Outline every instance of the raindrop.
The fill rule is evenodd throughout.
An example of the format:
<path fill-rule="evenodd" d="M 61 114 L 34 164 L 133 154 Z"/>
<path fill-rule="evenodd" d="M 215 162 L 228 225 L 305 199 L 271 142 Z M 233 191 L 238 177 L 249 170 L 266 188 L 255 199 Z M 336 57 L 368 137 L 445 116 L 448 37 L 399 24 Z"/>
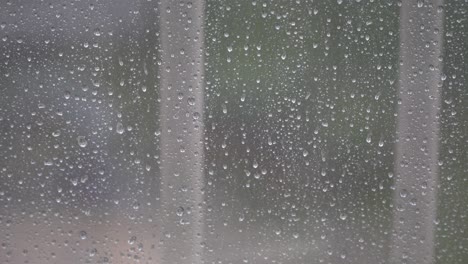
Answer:
<path fill-rule="evenodd" d="M 188 104 L 192 106 L 195 105 L 195 98 L 193 97 L 189 97 L 187 101 L 188 101 Z"/>
<path fill-rule="evenodd" d="M 137 238 L 136 236 L 132 236 L 128 241 L 128 244 L 132 245 L 136 242 Z"/>
<path fill-rule="evenodd" d="M 87 239 L 87 233 L 84 231 L 80 231 L 79 234 L 81 239 L 83 240 Z"/>
<path fill-rule="evenodd" d="M 417 5 L 419 8 L 423 7 L 424 3 L 424 1 L 422 0 L 418 0 L 417 3 Z"/>
<path fill-rule="evenodd" d="M 184 208 L 183 207 L 179 207 L 176 212 L 176 215 L 180 217 L 182 217 L 184 213 Z"/>
<path fill-rule="evenodd" d="M 227 108 L 226 104 L 223 104 L 222 106 L 222 110 L 223 114 L 227 114 L 228 111 Z"/>
<path fill-rule="evenodd" d="M 404 189 L 400 191 L 400 197 L 402 198 L 406 198 L 408 194 L 408 191 L 405 189 Z"/>
<path fill-rule="evenodd" d="M 76 178 L 74 178 L 70 180 L 73 186 L 77 186 L 78 184 L 78 179 Z"/>
<path fill-rule="evenodd" d="M 82 182 L 80 183 L 85 183 L 88 179 L 88 175 L 83 175 L 80 180 Z"/>
<path fill-rule="evenodd" d="M 57 131 L 52 132 L 52 136 L 55 137 L 59 137 L 61 133 L 60 130 L 55 130 Z"/>
<path fill-rule="evenodd" d="M 254 161 L 252 165 L 254 169 L 255 168 L 258 168 L 259 165 L 257 161 Z"/>
<path fill-rule="evenodd" d="M 125 130 L 123 124 L 119 122 L 118 122 L 116 126 L 116 130 L 118 134 L 123 134 Z"/>
<path fill-rule="evenodd" d="M 79 136 L 78 135 L 77 140 L 79 146 L 84 148 L 85 147 L 86 147 L 88 143 L 86 137 L 84 136 Z"/>
<path fill-rule="evenodd" d="M 96 28 L 94 31 L 94 35 L 97 36 L 101 36 L 101 32 L 99 28 Z"/>
<path fill-rule="evenodd" d="M 383 147 L 384 146 L 384 142 L 383 138 L 384 137 L 380 138 L 378 145 L 379 147 Z"/>
<path fill-rule="evenodd" d="M 347 218 L 347 214 L 343 213 L 340 213 L 340 219 L 342 220 L 346 220 Z"/>

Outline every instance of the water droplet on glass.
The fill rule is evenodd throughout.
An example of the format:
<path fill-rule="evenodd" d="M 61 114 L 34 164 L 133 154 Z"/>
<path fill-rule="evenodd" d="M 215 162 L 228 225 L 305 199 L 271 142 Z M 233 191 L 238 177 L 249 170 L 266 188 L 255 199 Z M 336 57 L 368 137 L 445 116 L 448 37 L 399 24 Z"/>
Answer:
<path fill-rule="evenodd" d="M 118 122 L 116 126 L 116 130 L 118 134 L 123 134 L 125 130 L 123 124 L 119 122 Z"/>
<path fill-rule="evenodd" d="M 128 240 L 128 244 L 133 245 L 136 241 L 137 240 L 136 236 L 133 236 Z"/>
<path fill-rule="evenodd" d="M 79 234 L 81 239 L 83 240 L 87 238 L 87 233 L 84 231 L 80 231 Z"/>
<path fill-rule="evenodd" d="M 195 98 L 193 97 L 189 97 L 187 101 L 188 101 L 188 104 L 192 106 L 195 105 Z"/>
<path fill-rule="evenodd" d="M 228 114 L 226 113 L 228 112 L 226 104 L 223 104 L 222 107 L 222 111 L 224 114 Z"/>
<path fill-rule="evenodd" d="M 179 207 L 176 212 L 176 215 L 180 217 L 182 217 L 184 213 L 184 208 L 183 207 Z"/>
<path fill-rule="evenodd" d="M 59 137 L 61 133 L 60 130 L 55 130 L 57 131 L 52 132 L 52 136 L 55 137 Z"/>
<path fill-rule="evenodd" d="M 383 138 L 380 138 L 378 145 L 379 147 L 383 147 L 384 146 L 384 142 Z"/>
<path fill-rule="evenodd" d="M 84 136 L 79 136 L 78 135 L 77 140 L 79 146 L 84 148 L 85 147 L 86 147 L 88 142 L 87 141 L 86 137 Z"/>
<path fill-rule="evenodd" d="M 101 32 L 99 28 L 96 28 L 94 31 L 94 35 L 97 36 L 101 36 Z"/>
<path fill-rule="evenodd" d="M 419 8 L 423 7 L 424 3 L 424 1 L 422 0 L 418 0 L 417 3 L 417 5 Z"/>
<path fill-rule="evenodd" d="M 239 221 L 242 222 L 244 221 L 245 217 L 244 215 L 240 215 L 239 217 Z"/>
<path fill-rule="evenodd" d="M 344 213 L 340 213 L 340 219 L 342 220 L 346 220 L 347 219 L 347 215 Z"/>
<path fill-rule="evenodd" d="M 405 189 L 404 189 L 400 191 L 400 197 L 402 198 L 406 198 L 408 194 L 407 190 Z"/>
<path fill-rule="evenodd" d="M 252 165 L 254 169 L 255 168 L 258 168 L 259 165 L 257 161 L 254 161 Z"/>

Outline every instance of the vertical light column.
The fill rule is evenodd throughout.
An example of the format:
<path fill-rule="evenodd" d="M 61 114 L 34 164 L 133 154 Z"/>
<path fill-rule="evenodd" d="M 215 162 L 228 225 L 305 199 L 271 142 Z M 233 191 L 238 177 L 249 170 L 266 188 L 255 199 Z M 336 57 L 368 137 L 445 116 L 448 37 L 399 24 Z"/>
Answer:
<path fill-rule="evenodd" d="M 203 153 L 204 149 L 203 140 L 203 122 L 204 62 L 203 41 L 204 1 L 200 0 L 180 1 L 163 0 L 159 9 L 160 13 L 160 26 L 161 60 L 162 64 L 160 68 L 161 88 L 160 96 L 161 152 L 161 214 L 162 218 L 161 235 L 161 263 L 195 264 L 202 263 L 203 215 Z"/>
<path fill-rule="evenodd" d="M 441 95 L 442 46 L 443 42 L 443 0 L 419 1 L 401 1 L 400 18 L 400 33 L 399 78 L 396 156 L 395 169 L 394 210 L 394 228 L 392 236 L 390 258 L 392 263 L 407 263 L 428 264 L 434 262 L 434 245 L 438 175 L 439 133 L 439 118 Z"/>

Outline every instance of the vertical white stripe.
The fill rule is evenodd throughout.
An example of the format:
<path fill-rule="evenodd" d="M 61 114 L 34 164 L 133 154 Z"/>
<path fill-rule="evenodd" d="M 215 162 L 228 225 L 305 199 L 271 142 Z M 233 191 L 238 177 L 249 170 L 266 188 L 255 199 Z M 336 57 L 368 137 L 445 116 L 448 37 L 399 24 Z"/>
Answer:
<path fill-rule="evenodd" d="M 390 258 L 392 263 L 409 263 L 428 264 L 434 262 L 434 245 L 438 172 L 439 118 L 441 95 L 441 84 L 443 28 L 443 21 L 442 0 L 427 1 L 420 0 L 416 1 L 402 1 L 400 12 L 400 54 L 398 103 L 396 156 L 395 167 L 394 212 L 394 227 L 392 238 Z"/>
<path fill-rule="evenodd" d="M 162 259 L 161 263 L 189 263 L 193 264 L 202 263 L 203 215 L 203 135 L 203 120 L 204 64 L 203 41 L 204 1 L 200 0 L 182 1 L 163 0 L 160 9 L 161 28 L 160 32 L 162 65 L 160 70 L 161 86 L 161 110 L 160 114 L 161 132 L 161 190 L 162 240 L 161 249 Z"/>

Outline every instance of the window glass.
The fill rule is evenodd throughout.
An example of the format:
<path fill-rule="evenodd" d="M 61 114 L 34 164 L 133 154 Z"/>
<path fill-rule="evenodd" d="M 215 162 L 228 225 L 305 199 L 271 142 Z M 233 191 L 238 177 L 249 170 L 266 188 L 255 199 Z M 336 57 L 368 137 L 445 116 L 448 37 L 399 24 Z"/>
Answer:
<path fill-rule="evenodd" d="M 363 0 L 307 1 L 181 0 L 55 1 L 5 1 L 0 4 L 0 263 L 410 263 L 464 263 L 468 262 L 467 181 L 467 71 L 468 41 L 466 32 L 468 4 L 462 1 L 383 1 Z"/>
<path fill-rule="evenodd" d="M 299 263 L 310 261 L 338 263 L 343 262 L 368 262 L 378 263 L 385 258 L 392 222 L 392 183 L 396 96 L 395 82 L 398 77 L 398 7 L 394 4 L 368 3 L 333 3 L 302 1 L 277 2 L 255 1 L 208 1 L 207 12 L 206 134 L 208 182 L 207 199 L 213 210 L 207 213 L 212 222 L 207 223 L 212 231 L 211 260 L 221 259 L 229 263 L 249 262 L 254 263 Z"/>

